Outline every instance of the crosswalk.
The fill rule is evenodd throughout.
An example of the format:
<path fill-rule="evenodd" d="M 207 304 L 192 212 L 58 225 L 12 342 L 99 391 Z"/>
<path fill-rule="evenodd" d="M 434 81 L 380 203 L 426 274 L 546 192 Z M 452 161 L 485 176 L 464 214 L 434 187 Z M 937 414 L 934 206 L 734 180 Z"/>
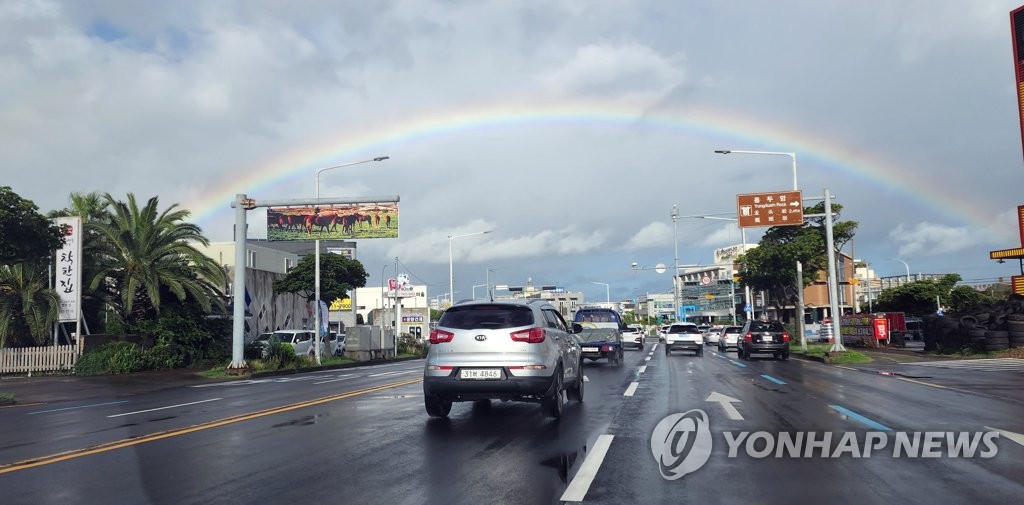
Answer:
<path fill-rule="evenodd" d="M 995 358 L 991 359 L 981 359 L 940 361 L 913 363 L 906 363 L 906 365 L 913 366 L 955 369 L 979 371 L 1024 371 L 1024 359 L 1014 358 Z"/>

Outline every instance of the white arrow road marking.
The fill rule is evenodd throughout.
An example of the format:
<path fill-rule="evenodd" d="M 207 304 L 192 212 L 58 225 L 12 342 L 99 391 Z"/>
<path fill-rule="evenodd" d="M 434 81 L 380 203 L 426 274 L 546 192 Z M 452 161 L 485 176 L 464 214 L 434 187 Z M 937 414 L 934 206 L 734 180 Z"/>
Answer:
<path fill-rule="evenodd" d="M 726 414 L 731 420 L 743 420 L 743 417 L 732 403 L 743 401 L 715 392 L 712 392 L 705 401 L 720 403 Z"/>
<path fill-rule="evenodd" d="M 560 501 L 579 502 L 583 501 L 609 449 L 614 436 L 613 435 L 603 434 L 598 437 L 593 447 L 592 451 L 588 453 L 580 468 L 561 497 Z"/>
<path fill-rule="evenodd" d="M 989 430 L 998 432 L 1002 437 L 1005 437 L 1023 446 L 1024 446 L 1024 435 L 1021 434 L 986 426 L 984 427 Z"/>
<path fill-rule="evenodd" d="M 590 381 L 588 377 L 585 374 L 583 380 L 584 382 L 588 382 Z"/>
<path fill-rule="evenodd" d="M 639 383 L 637 382 L 630 382 L 632 383 L 628 386 L 626 391 L 624 392 L 624 396 L 628 397 L 632 397 L 638 387 Z"/>

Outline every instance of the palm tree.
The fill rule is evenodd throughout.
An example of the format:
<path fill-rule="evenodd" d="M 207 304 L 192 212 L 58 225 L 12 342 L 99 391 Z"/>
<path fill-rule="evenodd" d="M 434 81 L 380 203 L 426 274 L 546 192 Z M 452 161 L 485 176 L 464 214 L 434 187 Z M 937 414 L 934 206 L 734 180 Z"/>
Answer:
<path fill-rule="evenodd" d="M 210 311 L 212 302 L 220 302 L 217 287 L 224 283 L 224 272 L 215 261 L 199 252 L 191 243 L 209 244 L 198 226 L 184 221 L 190 213 L 174 204 L 162 212 L 158 211 L 158 197 L 152 197 L 140 209 L 134 195 L 129 192 L 127 202 L 117 201 L 108 192 L 102 197 L 109 209 L 107 220 L 92 224 L 103 244 L 98 259 L 98 269 L 91 279 L 90 288 L 96 290 L 106 286 L 105 291 L 113 294 L 107 300 L 126 323 L 158 314 L 163 303 L 162 293 L 174 294 L 181 303 L 190 298 L 196 302 L 206 311 Z"/>
<path fill-rule="evenodd" d="M 9 339 L 14 346 L 41 345 L 46 341 L 49 331 L 59 314 L 60 301 L 57 293 L 48 287 L 46 263 L 19 263 L 7 265 L 0 265 L 0 348 L 5 347 Z"/>

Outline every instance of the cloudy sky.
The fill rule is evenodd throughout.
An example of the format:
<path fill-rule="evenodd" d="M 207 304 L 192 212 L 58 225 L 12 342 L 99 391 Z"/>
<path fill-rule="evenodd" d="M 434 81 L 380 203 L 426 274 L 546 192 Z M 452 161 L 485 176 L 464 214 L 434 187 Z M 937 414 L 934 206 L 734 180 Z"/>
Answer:
<path fill-rule="evenodd" d="M 385 155 L 392 159 L 323 173 L 322 197 L 401 195 L 401 239 L 361 241 L 358 253 L 376 285 L 393 258 L 434 296 L 448 291 L 448 236 L 492 229 L 491 234 L 453 240 L 458 299 L 487 277 L 500 284 L 555 284 L 602 301 L 608 282 L 613 299 L 670 290 L 669 276 L 629 268 L 673 261 L 672 204 L 685 216 L 735 212 L 735 194 L 790 189 L 791 161 L 783 156 L 713 154 L 716 149 L 796 152 L 800 187 L 809 198 L 829 187 L 844 207 L 843 218 L 861 222 L 852 253 L 871 263 L 878 275 L 901 275 L 905 260 L 913 272 L 958 272 L 967 280 L 987 281 L 1021 272 L 1016 264 L 989 261 L 988 250 L 1020 246 L 1013 211 L 1024 202 L 1024 172 L 1008 15 L 1022 0 L 971 2 L 944 0 L 866 1 L 558 0 L 535 2 L 470 0 L 161 2 L 5 0 L 0 9 L 0 181 L 46 211 L 65 206 L 70 192 L 133 193 L 185 206 L 213 241 L 231 240 L 233 194 L 244 193 L 256 199 L 312 198 L 315 169 Z M 739 243 L 740 234 L 731 222 L 684 218 L 677 223 L 680 264 L 710 263 L 713 249 Z M 249 236 L 266 236 L 257 222 Z"/>

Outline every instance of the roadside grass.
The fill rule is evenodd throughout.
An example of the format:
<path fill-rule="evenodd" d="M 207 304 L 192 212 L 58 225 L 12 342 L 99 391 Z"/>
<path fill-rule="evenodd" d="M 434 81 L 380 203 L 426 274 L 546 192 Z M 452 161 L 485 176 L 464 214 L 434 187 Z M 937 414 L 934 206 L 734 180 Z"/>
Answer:
<path fill-rule="evenodd" d="M 285 370 L 300 370 L 317 367 L 312 360 L 304 356 L 296 357 L 292 363 L 282 366 L 280 360 L 276 358 L 260 359 L 254 359 L 248 360 L 248 371 L 241 375 L 230 373 L 227 368 L 228 364 L 221 364 L 197 374 L 205 378 L 215 379 L 245 377 L 257 372 Z M 349 357 L 322 356 L 320 366 L 331 366 L 348 364 L 357 362 Z"/>
<path fill-rule="evenodd" d="M 874 360 L 865 354 L 857 351 L 849 350 L 844 352 L 834 353 L 829 352 L 831 344 L 810 344 L 805 351 L 797 346 L 791 346 L 791 353 L 805 356 L 811 358 L 827 359 L 827 362 L 834 364 L 863 364 L 870 363 Z"/>
<path fill-rule="evenodd" d="M 13 394 L 2 392 L 0 392 L 0 405 L 13 404 L 15 400 L 15 398 Z"/>

